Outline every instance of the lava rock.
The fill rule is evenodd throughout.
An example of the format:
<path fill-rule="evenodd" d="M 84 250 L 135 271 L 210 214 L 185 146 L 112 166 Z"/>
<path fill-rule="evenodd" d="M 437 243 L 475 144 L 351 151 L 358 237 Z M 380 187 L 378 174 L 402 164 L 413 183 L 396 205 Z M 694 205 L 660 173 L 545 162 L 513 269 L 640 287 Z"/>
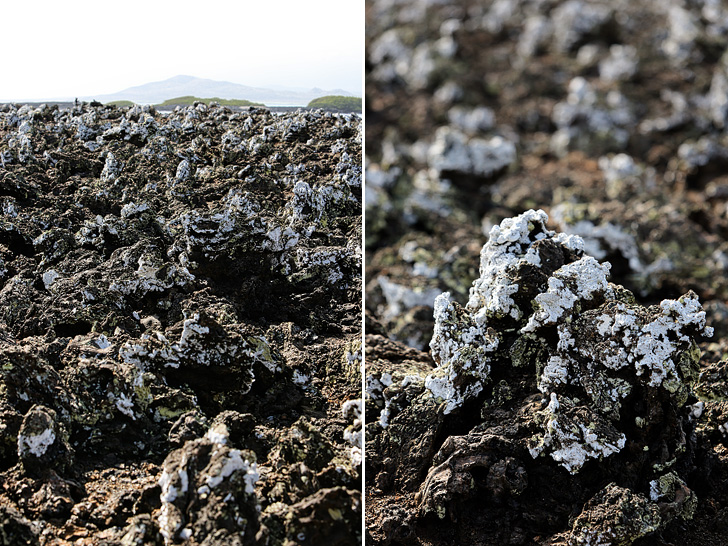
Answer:
<path fill-rule="evenodd" d="M 341 509 L 348 510 L 351 495 L 360 495 L 361 459 L 353 456 L 356 428 L 346 431 L 341 406 L 360 399 L 361 265 L 361 118 L 312 110 L 275 114 L 263 108 L 234 112 L 218 105 L 198 103 L 163 115 L 147 105 L 128 108 L 79 103 L 72 107 L 0 105 L 0 474 L 0 505 L 17 508 L 21 516 L 43 528 L 44 540 L 62 543 L 80 540 L 129 544 L 171 544 L 193 538 L 199 544 L 254 544 L 259 533 L 272 545 L 287 541 L 285 530 L 270 533 L 258 515 L 273 503 L 282 518 L 295 518 L 292 506 L 321 489 L 342 488 Z M 297 466 L 302 461 L 278 456 L 276 441 L 298 434 L 297 422 L 307 422 L 307 435 L 326 450 L 309 450 L 320 478 Z M 342 521 L 315 519 L 313 524 L 335 528 L 343 543 L 357 543 L 359 511 Z M 269 482 L 285 484 L 297 471 L 296 494 L 269 497 Z"/>
<path fill-rule="evenodd" d="M 73 452 L 68 443 L 68 434 L 63 424 L 59 422 L 55 410 L 35 404 L 29 411 L 24 418 L 18 434 L 18 456 L 24 467 L 31 471 L 37 471 L 49 468 L 62 468 L 72 464 Z"/>

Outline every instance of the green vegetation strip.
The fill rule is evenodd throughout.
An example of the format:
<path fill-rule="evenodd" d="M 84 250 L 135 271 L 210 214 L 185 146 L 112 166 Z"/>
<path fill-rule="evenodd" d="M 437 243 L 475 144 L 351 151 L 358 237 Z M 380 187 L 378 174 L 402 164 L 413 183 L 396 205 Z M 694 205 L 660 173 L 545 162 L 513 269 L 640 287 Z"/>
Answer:
<path fill-rule="evenodd" d="M 192 105 L 196 102 L 202 102 L 209 105 L 212 102 L 216 102 L 222 106 L 266 106 L 262 103 L 258 103 L 242 99 L 222 99 L 217 97 L 211 98 L 200 98 L 192 96 L 184 96 L 180 97 L 169 99 L 155 106 L 175 106 L 179 105 L 184 106 Z"/>
<path fill-rule="evenodd" d="M 310 108 L 334 109 L 346 112 L 361 112 L 362 108 L 362 99 L 358 97 L 338 96 L 331 95 L 317 98 L 311 101 L 307 106 Z"/>

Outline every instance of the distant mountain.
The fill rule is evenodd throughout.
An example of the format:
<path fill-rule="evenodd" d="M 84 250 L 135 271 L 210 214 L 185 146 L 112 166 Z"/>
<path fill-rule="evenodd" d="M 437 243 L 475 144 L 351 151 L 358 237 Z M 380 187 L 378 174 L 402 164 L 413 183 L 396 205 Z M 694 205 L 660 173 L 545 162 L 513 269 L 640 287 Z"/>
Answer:
<path fill-rule="evenodd" d="M 78 97 L 83 100 L 90 100 L 94 99 L 104 103 L 121 100 L 127 100 L 144 104 L 159 104 L 168 99 L 184 96 L 194 96 L 202 98 L 217 97 L 225 99 L 244 99 L 255 102 L 261 102 L 268 106 L 305 106 L 312 100 L 321 96 L 334 95 L 354 96 L 353 94 L 340 89 L 332 90 L 289 88 L 279 87 L 272 89 L 253 87 L 222 81 L 218 81 L 190 76 L 180 75 L 163 81 L 153 82 L 129 88 L 112 94 L 89 97 Z"/>

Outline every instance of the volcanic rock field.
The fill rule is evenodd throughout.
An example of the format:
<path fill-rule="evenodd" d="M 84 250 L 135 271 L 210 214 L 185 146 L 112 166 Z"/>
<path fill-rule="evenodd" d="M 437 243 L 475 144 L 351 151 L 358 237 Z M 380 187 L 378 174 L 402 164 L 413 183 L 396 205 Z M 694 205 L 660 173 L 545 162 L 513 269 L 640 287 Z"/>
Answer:
<path fill-rule="evenodd" d="M 0 105 L 0 545 L 112 545 L 361 544 L 361 359 L 362 122 L 359 116 L 310 111 L 274 114 L 264 108 L 235 113 L 217 105 L 197 104 L 163 115 L 148 107 L 119 108 L 81 103 L 71 108 Z"/>

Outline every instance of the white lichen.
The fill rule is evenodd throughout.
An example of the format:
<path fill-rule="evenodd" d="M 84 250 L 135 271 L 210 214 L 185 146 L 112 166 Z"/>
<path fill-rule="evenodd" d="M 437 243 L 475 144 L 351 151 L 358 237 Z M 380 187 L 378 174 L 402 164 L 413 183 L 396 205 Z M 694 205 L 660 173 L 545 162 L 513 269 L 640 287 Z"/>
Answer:
<path fill-rule="evenodd" d="M 507 167 L 516 160 L 516 148 L 513 143 L 500 136 L 493 137 L 488 140 L 476 137 L 470 138 L 464 133 L 447 126 L 439 128 L 436 132 L 435 139 L 428 151 L 428 159 L 430 166 L 440 172 L 456 172 L 485 177 L 489 177 Z"/>
<path fill-rule="evenodd" d="M 242 458 L 240 450 L 234 449 L 230 449 L 227 454 L 222 465 L 215 474 L 208 474 L 205 478 L 205 484 L 211 489 L 213 489 L 221 484 L 227 478 L 235 472 L 240 471 L 244 473 L 245 492 L 249 494 L 253 494 L 255 484 L 259 477 L 256 463 L 251 463 L 247 460 Z"/>
<path fill-rule="evenodd" d="M 536 296 L 534 302 L 537 306 L 537 310 L 530 318 L 526 326 L 521 329 L 523 333 L 535 331 L 541 327 L 555 324 L 572 311 L 576 302 L 584 300 L 592 300 L 596 294 L 608 294 L 609 290 L 607 279 L 610 267 L 609 263 L 601 264 L 591 256 L 585 256 L 577 261 L 563 266 L 548 279 L 548 287 L 547 291 Z"/>
<path fill-rule="evenodd" d="M 22 457 L 28 452 L 36 457 L 42 457 L 50 446 L 55 442 L 56 438 L 55 432 L 49 428 L 37 434 L 23 435 L 25 434 L 19 434 L 18 439 L 18 454 Z"/>
<path fill-rule="evenodd" d="M 552 356 L 547 363 L 541 375 L 538 387 L 540 391 L 545 393 L 549 392 L 558 386 L 567 384 L 569 379 L 569 362 L 558 356 Z"/>
<path fill-rule="evenodd" d="M 51 269 L 42 274 L 42 280 L 46 289 L 46 290 L 50 290 L 52 285 L 55 283 L 58 278 L 60 278 L 60 274 L 56 271 Z"/>
<path fill-rule="evenodd" d="M 483 386 L 490 373 L 490 354 L 495 352 L 499 344 L 499 338 L 491 335 L 472 320 L 468 313 L 459 313 L 455 303 L 450 301 L 450 293 L 444 293 L 437 297 L 434 307 L 435 329 L 430 345 L 433 356 L 439 367 L 425 379 L 425 387 L 430 390 L 435 398 L 444 402 L 444 413 L 447 414 L 482 392 Z"/>
<path fill-rule="evenodd" d="M 387 319 L 399 316 L 404 312 L 415 307 L 422 306 L 433 307 L 436 298 L 440 295 L 441 291 L 436 288 L 431 288 L 423 289 L 418 287 L 414 288 L 399 284 L 391 280 L 386 276 L 380 275 L 377 280 L 387 305 L 383 312 L 383 316 Z"/>
<path fill-rule="evenodd" d="M 176 517 L 179 511 L 171 502 L 163 502 L 160 512 L 158 516 L 158 521 L 160 532 L 164 540 L 166 545 L 172 544 L 175 535 L 181 526 L 182 524 Z"/>
<path fill-rule="evenodd" d="M 577 473 L 589 459 L 606 457 L 620 451 L 625 446 L 626 436 L 621 433 L 615 434 L 614 430 L 608 435 L 599 435 L 597 425 L 585 424 L 566 416 L 556 393 L 551 392 L 550 401 L 545 411 L 547 418 L 545 425 L 545 434 L 539 439 L 538 443 L 528 448 L 534 458 L 547 450 L 553 460 L 573 474 Z M 568 403 L 568 408 L 572 405 L 571 401 L 565 397 L 564 401 Z"/>
<path fill-rule="evenodd" d="M 293 371 L 292 378 L 294 384 L 303 386 L 307 385 L 310 380 L 310 375 L 304 374 L 295 368 Z"/>
<path fill-rule="evenodd" d="M 362 461 L 363 438 L 362 399 L 347 400 L 342 406 L 342 411 L 343 417 L 349 421 L 350 423 L 344 431 L 343 437 L 345 441 L 351 445 L 349 452 L 352 465 L 355 467 L 360 465 Z"/>
<path fill-rule="evenodd" d="M 95 340 L 95 344 L 102 350 L 112 346 L 112 344 L 104 334 L 102 334 Z"/>
<path fill-rule="evenodd" d="M 210 427 L 205 435 L 205 438 L 214 444 L 226 445 L 228 441 L 229 437 L 229 432 L 227 428 L 224 424 L 217 424 Z"/>
<path fill-rule="evenodd" d="M 131 398 L 122 392 L 115 400 L 115 405 L 120 412 L 128 416 L 134 420 L 136 420 L 136 416 L 133 410 L 134 404 Z"/>
<path fill-rule="evenodd" d="M 121 172 L 122 168 L 121 163 L 117 160 L 112 152 L 108 152 L 105 163 L 104 167 L 101 173 L 101 181 L 105 183 L 113 183 L 117 179 Z"/>
<path fill-rule="evenodd" d="M 488 316 L 510 316 L 518 321 L 523 315 L 523 311 L 516 306 L 512 297 L 519 289 L 518 284 L 512 282 L 509 276 L 510 271 L 517 267 L 521 260 L 537 265 L 539 258 L 531 246 L 534 242 L 554 234 L 545 229 L 545 223 L 548 218 L 545 212 L 530 210 L 516 217 L 504 219 L 501 224 L 491 227 L 488 241 L 481 251 L 480 262 L 480 275 L 471 288 L 467 308 L 474 314 L 476 322 L 481 326 L 485 324 Z"/>
<path fill-rule="evenodd" d="M 149 209 L 149 206 L 145 203 L 140 204 L 138 205 L 131 201 L 122 207 L 121 212 L 121 218 L 129 218 L 134 216 Z"/>
<path fill-rule="evenodd" d="M 172 503 L 180 496 L 186 494 L 188 490 L 189 483 L 187 471 L 185 468 L 186 462 L 186 458 L 183 457 L 178 469 L 171 472 L 164 470 L 158 482 L 162 491 L 160 495 L 160 500 L 164 503 Z"/>

